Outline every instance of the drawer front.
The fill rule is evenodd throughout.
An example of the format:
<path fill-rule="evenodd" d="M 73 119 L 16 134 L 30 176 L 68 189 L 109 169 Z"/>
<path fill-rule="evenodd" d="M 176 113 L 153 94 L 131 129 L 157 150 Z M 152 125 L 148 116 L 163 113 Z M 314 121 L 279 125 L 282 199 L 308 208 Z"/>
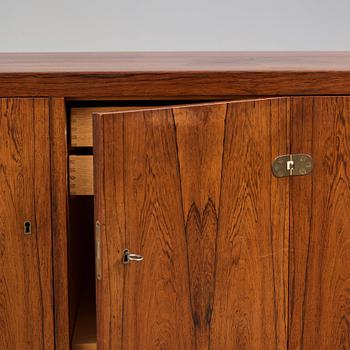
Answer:
<path fill-rule="evenodd" d="M 71 109 L 70 125 L 71 135 L 70 140 L 71 146 L 76 147 L 93 147 L 92 117 L 92 113 L 115 112 L 129 110 L 136 110 L 148 108 L 154 108 L 149 106 L 146 107 L 142 106 L 121 106 L 115 107 L 97 107 L 75 108 Z"/>
<path fill-rule="evenodd" d="M 70 195 L 93 195 L 93 155 L 69 155 L 69 181 Z"/>

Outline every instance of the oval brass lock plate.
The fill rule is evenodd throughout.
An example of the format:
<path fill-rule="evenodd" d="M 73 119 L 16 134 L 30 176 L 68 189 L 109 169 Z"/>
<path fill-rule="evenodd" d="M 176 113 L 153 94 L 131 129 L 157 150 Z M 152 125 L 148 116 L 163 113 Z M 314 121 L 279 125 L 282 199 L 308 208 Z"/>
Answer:
<path fill-rule="evenodd" d="M 289 155 L 285 155 L 279 156 L 273 161 L 272 166 L 273 175 L 280 178 L 290 176 L 300 176 L 309 174 L 313 168 L 313 160 L 310 154 L 291 154 Z"/>

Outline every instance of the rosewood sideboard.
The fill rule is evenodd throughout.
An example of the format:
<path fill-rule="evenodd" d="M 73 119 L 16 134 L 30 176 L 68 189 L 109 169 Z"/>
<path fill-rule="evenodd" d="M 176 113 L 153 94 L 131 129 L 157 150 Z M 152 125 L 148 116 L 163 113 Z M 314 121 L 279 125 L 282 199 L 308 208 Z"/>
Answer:
<path fill-rule="evenodd" d="M 175 350 L 278 349 L 350 349 L 350 52 L 193 52 L 121 53 L 86 53 L 0 54 L 0 350 L 47 349 L 68 350 L 163 349 Z"/>

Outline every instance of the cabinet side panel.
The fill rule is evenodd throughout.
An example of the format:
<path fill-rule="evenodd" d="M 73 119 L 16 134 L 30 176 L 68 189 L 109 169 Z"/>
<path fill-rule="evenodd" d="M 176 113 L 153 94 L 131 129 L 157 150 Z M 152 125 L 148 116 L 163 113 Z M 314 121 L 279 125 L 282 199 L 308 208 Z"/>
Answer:
<path fill-rule="evenodd" d="M 291 215 L 290 310 L 290 349 L 350 349 L 350 222 L 349 218 L 350 202 L 350 97 L 306 97 L 304 98 L 293 98 L 292 141 L 292 153 L 302 152 L 310 153 L 314 160 L 314 169 L 310 175 L 291 179 L 291 196 L 292 210 Z"/>

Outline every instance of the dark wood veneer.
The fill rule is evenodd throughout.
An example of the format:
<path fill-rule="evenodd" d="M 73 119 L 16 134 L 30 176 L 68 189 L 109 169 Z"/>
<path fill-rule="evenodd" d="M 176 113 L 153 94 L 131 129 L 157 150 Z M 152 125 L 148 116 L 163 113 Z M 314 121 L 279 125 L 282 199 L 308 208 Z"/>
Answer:
<path fill-rule="evenodd" d="M 72 332 L 76 324 L 69 312 L 69 304 L 75 304 L 68 276 L 74 277 L 68 263 L 69 230 L 74 226 L 69 221 L 67 157 L 74 154 L 92 154 L 92 142 L 83 149 L 66 144 L 72 134 L 68 124 L 71 107 L 104 106 L 144 106 L 218 100 L 216 104 L 177 108 L 169 107 L 144 111 L 148 117 L 144 119 L 140 111 L 98 114 L 95 119 L 95 190 L 95 214 L 101 222 L 101 248 L 114 247 L 109 254 L 102 253 L 102 280 L 97 283 L 97 329 L 100 349 L 119 348 L 124 340 L 130 348 L 140 340 L 154 348 L 153 341 L 143 327 L 138 328 L 145 336 L 133 337 L 133 320 L 119 315 L 134 315 L 131 296 L 139 274 L 131 278 L 120 263 L 121 252 L 130 242 L 137 247 L 139 227 L 152 227 L 139 222 L 134 202 L 145 209 L 145 219 L 153 218 L 149 206 L 142 207 L 143 199 L 164 204 L 156 214 L 175 221 L 182 238 L 179 247 L 167 230 L 154 230 L 164 241 L 174 242 L 175 264 L 174 282 L 164 285 L 165 292 L 171 283 L 176 291 L 183 283 L 183 275 L 192 278 L 179 294 L 190 306 L 182 305 L 185 311 L 171 314 L 168 308 L 158 308 L 163 312 L 150 315 L 156 319 L 161 314 L 170 320 L 165 328 L 164 342 L 178 348 L 191 347 L 172 319 L 176 316 L 184 329 L 185 324 L 199 348 L 211 342 L 213 348 L 227 348 L 237 339 L 236 347 L 252 347 L 257 344 L 270 348 L 350 348 L 349 326 L 350 274 L 350 222 L 344 214 L 350 207 L 350 146 L 350 87 L 350 52 L 162 52 L 76 53 L 0 53 L 0 109 L 4 147 L 0 150 L 3 172 L 10 186 L 2 192 L 14 201 L 12 208 L 5 200 L 0 206 L 0 250 L 4 250 L 4 290 L 10 286 L 16 293 L 2 293 L 4 336 L 0 333 L 0 348 L 18 343 L 60 350 L 69 349 Z M 271 176 L 270 163 L 277 154 L 311 153 L 315 161 L 313 173 L 304 177 L 277 179 Z M 22 221 L 30 214 L 34 219 L 33 242 L 20 234 Z M 157 271 L 146 259 L 141 268 L 149 277 Z M 151 162 L 159 177 L 156 182 L 146 166 L 142 168 L 145 159 Z M 150 311 L 143 305 L 135 324 L 146 324 L 143 318 Z M 26 303 L 13 303 L 22 288 L 26 296 Z M 144 245 L 148 257 L 153 255 L 153 244 Z M 124 296 L 123 285 L 126 277 L 130 279 L 128 292 Z M 190 258 L 178 259 L 184 246 Z M 25 278 L 18 283 L 14 268 Z M 13 337 L 9 331 L 14 328 L 20 336 Z M 115 234 L 116 223 L 120 224 L 120 235 Z M 268 100 L 260 99 L 273 96 L 282 98 Z M 133 174 L 138 172 L 143 175 L 135 180 Z M 212 265 L 212 255 L 220 268 Z M 36 281 L 33 288 L 27 281 Z M 187 119 L 197 124 L 187 125 Z M 204 261 L 203 270 L 197 267 Z M 9 237 L 7 231 L 17 233 Z"/>
<path fill-rule="evenodd" d="M 92 98 L 137 99 L 166 99 L 170 98 L 191 99 L 205 98 L 220 99 L 230 98 L 234 96 L 275 95 L 291 95 L 350 94 L 350 52 L 215 52 L 119 53 L 85 53 L 15 54 L 6 53 L 0 54 L 0 96 L 52 96 L 83 99 Z"/>
<path fill-rule="evenodd" d="M 68 293 L 68 269 L 67 246 L 67 233 L 68 227 L 67 223 L 68 213 L 68 186 L 67 163 L 66 126 L 66 114 L 64 98 L 52 98 L 50 101 L 50 141 L 51 151 L 50 155 L 51 159 L 51 193 L 52 213 L 53 259 L 54 287 L 55 309 L 55 350 L 64 350 L 69 349 L 69 324 Z"/>
<path fill-rule="evenodd" d="M 254 101 L 206 104 L 193 106 L 97 114 L 94 118 L 95 215 L 101 224 L 101 279 L 97 283 L 97 329 L 98 349 L 285 349 L 287 344 L 287 288 L 288 274 L 286 261 L 288 254 L 288 179 L 273 178 L 268 164 L 274 155 L 286 153 L 289 128 L 289 97 Z M 146 257 L 142 264 L 125 267 L 119 262 L 124 247 L 131 247 Z"/>

